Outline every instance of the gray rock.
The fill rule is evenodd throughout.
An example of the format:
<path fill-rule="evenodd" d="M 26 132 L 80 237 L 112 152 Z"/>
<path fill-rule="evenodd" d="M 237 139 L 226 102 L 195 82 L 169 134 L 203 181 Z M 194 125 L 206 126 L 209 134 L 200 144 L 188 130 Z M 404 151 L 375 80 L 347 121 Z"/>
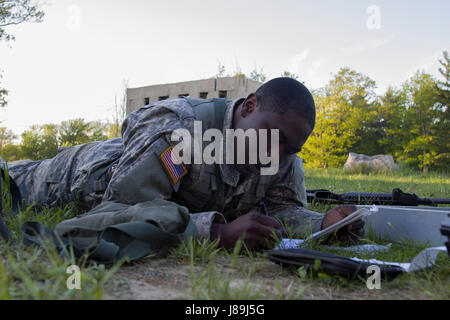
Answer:
<path fill-rule="evenodd" d="M 345 170 L 357 169 L 361 168 L 362 169 L 367 168 L 368 170 L 381 171 L 387 171 L 398 170 L 398 166 L 395 163 L 392 155 L 381 155 L 369 156 L 362 154 L 353 153 L 351 152 L 344 166 Z"/>

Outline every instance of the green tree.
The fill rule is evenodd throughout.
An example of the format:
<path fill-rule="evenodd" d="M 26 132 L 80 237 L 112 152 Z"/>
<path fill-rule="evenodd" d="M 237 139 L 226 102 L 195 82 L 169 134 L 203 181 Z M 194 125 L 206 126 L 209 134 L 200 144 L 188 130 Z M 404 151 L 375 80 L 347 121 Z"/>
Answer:
<path fill-rule="evenodd" d="M 450 60 L 449 56 L 448 51 L 444 51 L 442 56 L 444 56 L 442 60 L 438 60 L 441 65 L 441 66 L 438 70 L 440 74 L 444 77 L 444 81 L 438 81 L 438 88 L 443 91 L 440 93 L 446 98 L 447 102 L 447 104 L 450 98 Z"/>
<path fill-rule="evenodd" d="M 33 125 L 30 129 L 23 132 L 21 136 L 22 138 L 21 149 L 22 157 L 25 159 L 37 160 L 42 158 L 41 151 L 40 146 L 41 148 L 41 133 L 38 125 Z"/>
<path fill-rule="evenodd" d="M 61 146 L 73 146 L 89 142 L 90 140 L 88 135 L 90 128 L 90 124 L 86 122 L 81 118 L 75 119 L 61 122 L 59 130 L 59 142 Z"/>
<path fill-rule="evenodd" d="M 1 157 L 7 161 L 11 161 L 20 160 L 22 157 L 21 149 L 20 145 L 10 143 L 6 145 L 0 150 L 0 157 Z"/>
<path fill-rule="evenodd" d="M 409 126 L 405 121 L 406 109 L 406 92 L 401 89 L 396 89 L 393 87 L 389 87 L 385 93 L 381 98 L 381 102 L 378 108 L 381 130 L 377 141 L 381 149 L 380 153 L 393 155 L 397 158 L 401 155 L 404 143 L 408 141 L 409 133 Z"/>
<path fill-rule="evenodd" d="M 340 130 L 340 127 L 334 115 L 335 113 L 332 97 L 328 97 L 323 92 L 317 93 L 315 97 L 316 109 L 316 124 L 313 132 L 304 146 L 300 155 L 304 159 L 306 167 L 316 167 L 323 168 L 337 166 L 341 163 L 343 159 L 342 157 L 348 147 L 345 143 L 349 140 L 344 137 L 345 131 Z"/>
<path fill-rule="evenodd" d="M 442 122 L 445 115 L 445 108 L 439 101 L 439 92 L 436 83 L 432 76 L 423 72 L 417 72 L 413 77 L 406 82 L 403 86 L 407 96 L 407 107 L 405 117 L 406 127 L 403 129 L 408 131 L 409 137 L 408 142 L 404 144 L 403 151 L 401 158 L 406 162 L 415 166 L 425 171 L 436 167 L 436 161 L 442 148 L 440 144 L 440 138 Z"/>
<path fill-rule="evenodd" d="M 449 170 L 450 166 L 450 113 L 449 107 L 450 103 L 450 61 L 448 52 L 444 51 L 443 53 L 444 59 L 439 61 L 442 67 L 438 69 L 444 80 L 437 81 L 437 89 L 439 96 L 439 100 L 438 102 L 441 106 L 441 110 L 439 122 L 437 126 L 437 137 L 436 142 L 440 147 L 439 154 L 436 159 L 436 165 L 440 168 L 444 168 Z"/>
<path fill-rule="evenodd" d="M 107 126 L 99 121 L 87 122 L 81 118 L 79 118 L 61 122 L 59 129 L 59 142 L 61 146 L 73 146 L 90 142 L 103 140 L 108 138 L 107 135 Z"/>
<path fill-rule="evenodd" d="M 376 123 L 376 96 L 374 92 L 375 82 L 368 77 L 349 68 L 342 68 L 327 85 L 325 88 L 314 92 L 316 105 L 316 125 L 312 134 L 302 150 L 301 155 L 305 161 L 306 166 L 319 167 L 337 167 L 344 163 L 350 151 L 360 152 L 365 150 L 372 151 L 364 144 L 371 144 L 373 135 L 373 123 Z"/>
<path fill-rule="evenodd" d="M 104 123 L 100 121 L 93 121 L 88 124 L 90 125 L 89 132 L 89 137 L 88 142 L 95 141 L 100 141 L 105 140 L 109 138 L 108 136 L 110 131 L 110 124 L 108 123 Z"/>
<path fill-rule="evenodd" d="M 373 155 L 381 153 L 381 147 L 378 142 L 379 137 L 382 131 L 381 124 L 381 117 L 379 111 L 379 100 L 374 91 L 376 87 L 375 81 L 364 75 L 356 72 L 351 72 L 349 73 L 354 76 L 348 78 L 346 82 L 348 86 L 347 90 L 350 90 L 349 95 L 349 104 L 354 113 L 352 122 L 355 126 L 355 138 L 351 148 L 352 152 L 369 155 Z"/>
<path fill-rule="evenodd" d="M 103 140 L 107 139 L 108 125 L 98 121 L 86 122 L 80 118 L 61 122 L 59 126 L 55 124 L 47 124 L 40 126 L 34 125 L 28 130 L 22 133 L 21 154 L 22 158 L 35 160 L 51 158 L 55 156 L 59 147 L 73 146 L 89 142 Z"/>
<path fill-rule="evenodd" d="M 12 131 L 5 127 L 0 127 L 0 150 L 1 150 L 7 145 L 12 143 L 14 139 L 18 138 L 17 137 Z"/>
<path fill-rule="evenodd" d="M 53 124 L 46 124 L 41 126 L 34 125 L 28 130 L 22 133 L 21 154 L 22 158 L 27 159 L 36 160 L 49 158 L 53 157 L 57 154 L 58 144 L 58 129 L 57 125 Z"/>

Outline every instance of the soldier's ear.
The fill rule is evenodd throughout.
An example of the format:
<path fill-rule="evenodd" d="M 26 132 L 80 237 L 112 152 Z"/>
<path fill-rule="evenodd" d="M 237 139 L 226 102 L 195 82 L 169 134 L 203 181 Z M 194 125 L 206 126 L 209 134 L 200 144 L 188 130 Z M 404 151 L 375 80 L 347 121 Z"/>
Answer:
<path fill-rule="evenodd" d="M 257 99 L 255 94 L 254 93 L 250 93 L 243 103 L 242 109 L 241 112 L 242 117 L 245 117 L 250 114 L 256 111 L 258 108 L 259 107 Z"/>

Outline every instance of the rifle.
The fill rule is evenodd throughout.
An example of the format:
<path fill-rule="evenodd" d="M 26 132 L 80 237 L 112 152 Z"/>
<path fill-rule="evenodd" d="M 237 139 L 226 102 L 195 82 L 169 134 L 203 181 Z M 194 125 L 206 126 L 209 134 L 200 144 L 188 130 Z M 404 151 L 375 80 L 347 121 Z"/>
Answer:
<path fill-rule="evenodd" d="M 307 202 L 314 202 L 312 201 L 335 204 L 361 204 L 372 205 L 370 204 L 381 205 L 408 206 L 416 206 L 421 205 L 436 206 L 440 204 L 450 204 L 450 199 L 440 198 L 419 198 L 416 194 L 406 193 L 397 188 L 396 188 L 390 193 L 360 192 L 349 192 L 341 194 L 337 194 L 325 189 L 307 190 Z"/>
<path fill-rule="evenodd" d="M 442 236 L 446 236 L 447 237 L 447 241 L 446 244 L 448 256 L 450 257 L 450 213 L 447 218 L 443 221 L 440 229 Z"/>

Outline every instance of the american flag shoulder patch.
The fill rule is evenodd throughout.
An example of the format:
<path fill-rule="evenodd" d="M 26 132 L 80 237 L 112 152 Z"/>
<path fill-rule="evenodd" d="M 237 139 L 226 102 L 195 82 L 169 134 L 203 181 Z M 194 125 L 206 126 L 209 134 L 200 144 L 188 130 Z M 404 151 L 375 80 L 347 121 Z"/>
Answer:
<path fill-rule="evenodd" d="M 183 164 L 178 158 L 174 152 L 172 146 L 169 146 L 161 155 L 160 157 L 168 173 L 172 180 L 173 184 L 176 184 L 182 176 L 183 177 L 187 172 L 187 171 Z"/>

